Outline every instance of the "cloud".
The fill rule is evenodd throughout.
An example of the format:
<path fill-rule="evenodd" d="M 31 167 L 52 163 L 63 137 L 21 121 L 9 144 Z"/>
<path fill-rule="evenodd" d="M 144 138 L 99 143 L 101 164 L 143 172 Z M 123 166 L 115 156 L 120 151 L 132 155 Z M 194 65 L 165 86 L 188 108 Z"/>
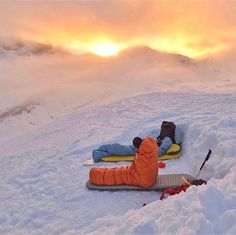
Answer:
<path fill-rule="evenodd" d="M 203 51 L 207 49 L 209 53 L 231 47 L 234 43 L 236 38 L 236 1 L 194 1 L 181 0 L 179 1 L 130 1 L 50 1 L 0 2 L 0 21 L 5 23 L 1 25 L 0 34 L 1 37 L 14 37 L 40 41 L 59 45 L 72 44 L 78 42 L 78 45 L 85 46 L 90 43 L 108 40 L 128 46 L 138 44 L 148 45 L 154 48 L 171 52 L 180 49 L 186 54 L 192 50 L 198 51 L 204 47 Z"/>

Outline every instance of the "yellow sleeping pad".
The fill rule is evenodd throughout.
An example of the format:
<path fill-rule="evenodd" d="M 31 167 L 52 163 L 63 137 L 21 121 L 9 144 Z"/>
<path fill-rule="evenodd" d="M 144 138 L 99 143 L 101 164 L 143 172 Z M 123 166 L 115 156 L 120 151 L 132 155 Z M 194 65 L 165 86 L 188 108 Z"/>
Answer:
<path fill-rule="evenodd" d="M 176 144 L 172 144 L 171 146 L 164 155 L 160 156 L 158 160 L 166 160 L 175 159 L 180 157 L 181 148 L 180 146 Z M 111 162 L 128 161 L 133 161 L 135 156 L 133 155 L 126 156 L 120 155 L 113 155 L 115 156 L 110 156 L 101 158 L 101 161 L 107 162 Z"/>

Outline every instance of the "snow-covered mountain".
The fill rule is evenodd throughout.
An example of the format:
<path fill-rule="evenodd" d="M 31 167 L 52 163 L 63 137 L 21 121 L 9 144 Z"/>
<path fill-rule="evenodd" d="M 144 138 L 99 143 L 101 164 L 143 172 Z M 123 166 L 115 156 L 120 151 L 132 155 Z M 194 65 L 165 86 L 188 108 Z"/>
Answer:
<path fill-rule="evenodd" d="M 161 52 L 159 52 L 146 46 L 138 46 L 130 48 L 129 48 L 121 52 L 118 58 L 116 59 L 124 61 L 125 60 L 129 61 L 131 60 L 139 62 L 143 64 L 147 64 L 152 65 L 155 63 L 156 65 L 164 63 L 176 62 L 177 63 L 191 64 L 193 65 L 197 63 L 197 62 L 190 58 L 186 56 Z"/>
<path fill-rule="evenodd" d="M 0 234 L 174 234 L 236 234 L 235 160 L 236 156 L 235 146 L 236 110 L 236 85 L 234 61 L 234 53 L 204 60 L 195 60 L 179 55 L 161 53 L 146 47 L 138 47 L 127 49 L 114 58 L 101 58 L 91 54 L 75 56 L 45 45 L 14 43 L 7 46 L 0 43 L 0 157 L 1 161 L 0 182 Z M 93 149 L 104 143 L 115 143 L 130 144 L 134 136 L 158 135 L 162 120 L 173 120 L 183 135 L 183 150 L 181 159 L 166 162 L 166 168 L 161 170 L 160 174 L 185 172 L 195 176 L 209 148 L 212 150 L 212 156 L 200 176 L 208 181 L 207 186 L 193 187 L 184 193 L 159 202 L 159 194 L 155 192 L 92 192 L 84 188 L 90 167 L 83 166 L 83 162 L 89 158 Z M 147 207 L 142 207 L 143 203 L 148 203 Z M 106 165 L 120 165 L 124 163 Z"/>
<path fill-rule="evenodd" d="M 0 41 L 0 57 L 3 56 L 26 56 L 39 55 L 48 54 L 46 55 L 55 54 L 68 54 L 68 52 L 67 52 L 61 48 L 56 48 L 49 44 L 46 44 L 29 41 L 16 40 L 8 39 L 10 40 Z"/>
<path fill-rule="evenodd" d="M 178 55 L 161 53 L 147 47 L 136 47 L 125 50 L 115 57 L 109 58 L 103 58 L 90 54 L 78 56 L 72 55 L 68 53 L 57 53 L 56 49 L 50 46 L 21 42 L 9 41 L 7 45 L 2 43 L 0 48 L 9 54 L 5 57 L 0 57 L 0 117 L 8 116 L 5 118 L 1 118 L 0 126 L 0 130 L 3 134 L 1 138 L 4 143 L 19 133 L 23 133 L 39 127 L 56 119 L 79 110 L 84 110 L 89 108 L 112 103 L 123 99 L 137 95 L 155 92 L 166 92 L 170 93 L 174 92 L 187 93 L 185 92 L 230 93 L 235 91 L 236 84 L 235 79 L 235 70 L 232 63 L 231 67 L 228 59 L 228 68 L 224 70 L 224 64 L 225 58 L 216 60 L 209 59 L 200 61 L 194 60 L 184 56 Z M 35 103 L 33 112 L 28 113 L 26 110 L 18 115 L 5 115 L 11 112 L 17 111 L 19 107 L 24 107 Z M 10 132 L 8 126 L 14 126 Z M 40 53 L 33 53 L 39 49 Z"/>
<path fill-rule="evenodd" d="M 0 139 L 1 144 L 3 145 L 10 142 L 12 137 L 13 138 L 19 137 L 23 134 L 33 129 L 39 128 L 39 127 L 44 125 L 50 122 L 54 119 L 53 115 L 43 106 L 38 103 L 24 103 L 24 104 L 7 109 L 3 112 L 0 115 L 0 128 L 1 132 Z"/>

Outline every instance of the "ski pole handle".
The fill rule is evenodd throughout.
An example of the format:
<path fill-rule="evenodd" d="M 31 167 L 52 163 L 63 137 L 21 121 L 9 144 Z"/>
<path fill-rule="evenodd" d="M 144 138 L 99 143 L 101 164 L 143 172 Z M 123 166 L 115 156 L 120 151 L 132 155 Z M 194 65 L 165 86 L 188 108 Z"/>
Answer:
<path fill-rule="evenodd" d="M 201 171 L 206 162 L 207 161 L 208 161 L 211 154 L 211 150 L 209 150 L 207 155 L 202 165 L 201 166 L 200 171 Z"/>
<path fill-rule="evenodd" d="M 212 151 L 210 150 L 209 150 L 207 155 L 204 161 L 201 166 L 199 171 L 198 172 L 198 173 L 196 177 L 197 178 L 200 172 L 205 164 L 209 159 Z"/>

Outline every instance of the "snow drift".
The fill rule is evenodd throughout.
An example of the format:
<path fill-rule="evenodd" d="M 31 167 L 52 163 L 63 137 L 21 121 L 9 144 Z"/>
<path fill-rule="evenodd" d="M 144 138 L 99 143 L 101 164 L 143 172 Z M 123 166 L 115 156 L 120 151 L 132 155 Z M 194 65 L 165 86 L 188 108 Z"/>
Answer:
<path fill-rule="evenodd" d="M 229 56 L 197 61 L 182 56 L 161 54 L 147 48 L 135 48 L 125 52 L 116 58 L 102 59 L 92 55 L 74 56 L 67 54 L 29 54 L 25 55 L 5 54 L 0 59 L 0 131 L 0 157 L 1 161 L 0 182 L 0 234 L 174 234 L 236 234 L 236 206 L 236 165 L 235 134 L 236 122 L 235 68 Z M 187 173 L 195 176 L 209 149 L 213 150 L 212 155 L 200 176 L 208 181 L 207 185 L 189 188 L 188 191 L 161 201 L 157 192 L 96 192 L 87 190 L 85 185 L 90 167 L 83 166 L 83 162 L 89 158 L 93 149 L 104 143 L 113 143 L 130 144 L 134 136 L 158 135 L 162 120 L 174 121 L 183 139 L 182 158 L 166 162 L 166 168 L 160 170 L 160 174 L 171 173 Z M 111 164 L 107 167 L 128 163 Z M 143 203 L 149 204 L 142 208 Z"/>
<path fill-rule="evenodd" d="M 232 113 L 232 106 L 236 100 L 236 96 L 231 94 L 179 94 L 154 93 L 138 96 L 100 107 L 90 108 L 72 114 L 54 121 L 46 126 L 16 139 L 0 150 L 2 163 L 1 178 L 1 233 L 16 234 L 96 234 L 100 233 L 109 234 L 169 234 L 173 233 L 182 234 L 235 234 L 235 219 L 236 215 L 235 200 L 235 136 L 235 113 Z M 131 143 L 133 136 L 157 135 L 162 120 L 173 120 L 184 133 L 183 151 L 181 159 L 166 162 L 166 168 L 159 170 L 161 174 L 182 172 L 196 175 L 199 168 L 208 150 L 212 149 L 212 156 L 200 176 L 208 181 L 207 186 L 193 187 L 189 188 L 187 192 L 169 198 L 164 201 L 159 201 L 159 194 L 155 192 L 96 192 L 87 190 L 85 185 L 88 175 L 89 167 L 83 166 L 83 162 L 89 158 L 92 149 L 104 143 Z M 143 203 L 147 203 L 147 207 L 142 207 Z M 110 167 L 116 164 L 105 164 Z"/>

